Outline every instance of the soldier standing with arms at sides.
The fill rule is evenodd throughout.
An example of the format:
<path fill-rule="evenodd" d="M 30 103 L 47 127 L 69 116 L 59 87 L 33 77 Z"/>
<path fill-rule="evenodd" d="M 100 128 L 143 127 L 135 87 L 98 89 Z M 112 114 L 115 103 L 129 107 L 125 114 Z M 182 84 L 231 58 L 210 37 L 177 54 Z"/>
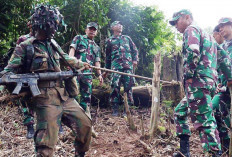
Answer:
<path fill-rule="evenodd" d="M 97 34 L 98 28 L 98 24 L 94 22 L 89 22 L 91 23 L 88 23 L 85 31 L 87 35 L 79 35 L 75 36 L 70 46 L 69 56 L 74 57 L 83 62 L 87 62 L 91 65 L 95 65 L 96 67 L 100 67 L 100 50 L 99 46 L 95 43 L 94 38 Z M 80 91 L 81 97 L 80 104 L 82 108 L 86 111 L 88 107 L 89 107 L 91 103 L 92 85 L 92 79 L 93 79 L 92 75 L 85 75 L 78 78 L 78 80 L 80 87 Z M 101 70 L 97 70 L 97 74 L 100 82 L 100 86 L 103 82 L 103 78 L 102 77 Z M 87 73 L 92 72 L 92 68 L 88 70 L 84 70 L 83 73 Z"/>
<path fill-rule="evenodd" d="M 231 102 L 229 90 L 227 86 L 227 81 L 229 77 L 231 80 L 231 74 L 226 75 L 222 73 L 222 70 L 218 70 L 219 74 L 217 88 L 216 92 L 218 92 L 214 96 L 212 101 L 215 118 L 216 120 L 219 133 L 219 135 L 222 147 L 223 153 L 227 151 L 228 154 L 230 152 L 226 150 L 230 149 L 229 148 L 230 139 L 229 135 L 230 119 L 230 102 Z M 219 30 L 219 26 L 218 25 L 214 28 L 213 33 L 213 35 L 215 39 L 218 44 L 217 51 L 218 58 L 220 58 L 223 54 L 228 56 L 227 64 L 228 63 L 232 64 L 228 53 L 221 47 L 223 45 L 224 39 L 222 35 Z M 231 69 L 229 72 L 231 73 Z"/>
<path fill-rule="evenodd" d="M 217 45 L 213 37 L 204 32 L 204 31 L 193 23 L 192 13 L 188 10 L 183 9 L 173 14 L 173 18 L 168 22 L 173 26 L 175 26 L 178 31 L 183 34 L 183 44 L 182 49 L 184 64 L 184 86 L 187 103 L 184 103 L 188 105 L 181 108 L 175 108 L 176 121 L 185 121 L 187 118 L 187 112 L 190 107 L 190 116 L 195 129 L 199 131 L 201 141 L 204 152 L 209 156 L 219 157 L 221 154 L 221 147 L 219 135 L 217 128 L 216 121 L 214 117 L 212 105 L 212 96 L 214 95 L 215 87 L 215 80 L 217 80 Z M 184 128 L 187 130 L 178 135 L 178 127 L 177 129 L 177 134 L 180 139 L 180 149 L 181 153 L 188 157 L 190 157 L 189 146 L 189 128 Z M 179 152 L 172 155 L 176 157 L 180 157 L 181 155 Z"/>
<path fill-rule="evenodd" d="M 111 25 L 111 30 L 113 31 L 113 35 L 108 39 L 106 41 L 106 51 L 105 49 L 106 57 L 106 68 L 130 74 L 132 74 L 138 63 L 138 51 L 134 43 L 130 37 L 122 34 L 123 27 L 120 21 L 114 21 Z M 134 78 L 129 76 L 121 75 L 116 73 L 112 73 L 111 76 L 111 85 L 112 91 L 110 95 L 110 102 L 112 106 L 113 110 L 113 116 L 118 116 L 118 112 L 120 101 L 120 86 L 122 82 L 124 87 L 124 92 L 128 93 L 127 94 L 128 99 L 128 103 L 131 107 L 134 103 L 132 92 L 132 86 L 134 86 L 135 82 Z M 107 72 L 103 73 L 103 77 L 107 77 Z"/>
<path fill-rule="evenodd" d="M 225 147 L 225 151 L 227 149 L 229 149 L 230 139 L 229 135 L 230 121 L 230 102 L 231 98 L 230 97 L 230 93 L 228 88 L 226 88 L 221 96 L 221 98 L 219 102 L 214 104 L 218 104 L 217 109 L 218 109 L 215 115 L 219 120 L 219 129 L 222 141 L 221 141 L 223 146 Z M 220 19 L 218 24 L 217 29 L 219 29 L 221 35 L 225 40 L 223 44 L 222 45 L 223 49 L 227 52 L 230 57 L 230 61 L 232 64 L 232 59 L 231 61 L 232 55 L 232 18 L 226 17 Z M 230 85 L 231 87 L 231 82 L 226 82 L 222 74 L 222 86 Z"/>
<path fill-rule="evenodd" d="M 75 100 L 74 98 L 70 98 L 65 89 L 61 80 L 55 80 L 51 81 L 38 81 L 38 86 L 41 94 L 32 98 L 32 102 L 35 107 L 37 118 L 36 132 L 34 136 L 36 155 L 38 157 L 52 157 L 55 145 L 57 142 L 59 127 L 61 121 L 66 125 L 71 128 L 75 135 L 75 140 L 74 144 L 76 157 L 83 157 L 89 148 L 91 137 L 91 119 L 86 115 L 84 111 Z M 15 72 L 17 68 L 24 67 L 24 73 L 31 73 L 56 72 L 60 72 L 60 55 L 62 55 L 67 62 L 77 68 L 84 67 L 88 68 L 88 64 L 77 60 L 77 59 L 68 56 L 52 38 L 58 28 L 58 24 L 62 22 L 62 16 L 57 9 L 46 5 L 40 5 L 35 8 L 34 13 L 31 18 L 31 22 L 34 36 L 27 40 L 16 46 L 15 50 L 8 64 L 1 73 L 1 76 L 9 72 Z"/>

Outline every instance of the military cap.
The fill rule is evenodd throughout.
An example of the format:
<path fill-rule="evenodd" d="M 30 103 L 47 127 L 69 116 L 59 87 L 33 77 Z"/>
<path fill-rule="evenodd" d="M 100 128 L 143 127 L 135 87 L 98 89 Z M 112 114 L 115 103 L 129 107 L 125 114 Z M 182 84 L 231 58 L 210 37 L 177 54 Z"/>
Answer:
<path fill-rule="evenodd" d="M 183 15 L 191 15 L 192 17 L 192 14 L 189 10 L 183 9 L 179 11 L 174 13 L 172 18 L 173 19 L 169 20 L 169 22 L 173 27 L 175 25 L 177 20 Z"/>
<path fill-rule="evenodd" d="M 95 22 L 90 22 L 87 24 L 87 28 L 93 27 L 97 29 L 95 30 L 98 30 L 98 24 Z"/>
<path fill-rule="evenodd" d="M 113 27 L 118 24 L 123 24 L 119 21 L 114 21 L 111 25 L 110 27 L 112 28 Z"/>
<path fill-rule="evenodd" d="M 218 23 L 219 28 L 221 25 L 225 24 L 229 23 L 227 24 L 232 24 L 232 18 L 226 17 L 224 17 L 220 19 Z"/>

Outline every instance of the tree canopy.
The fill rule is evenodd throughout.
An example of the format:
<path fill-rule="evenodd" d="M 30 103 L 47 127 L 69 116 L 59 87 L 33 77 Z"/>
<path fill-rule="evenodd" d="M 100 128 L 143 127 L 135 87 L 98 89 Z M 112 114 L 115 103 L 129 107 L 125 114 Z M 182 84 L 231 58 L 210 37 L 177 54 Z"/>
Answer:
<path fill-rule="evenodd" d="M 0 0 L 0 20 L 0 53 L 4 55 L 11 46 L 11 43 L 16 42 L 19 36 L 29 33 L 29 31 L 26 24 L 30 15 L 30 11 L 34 5 L 42 3 L 48 3 L 52 5 L 56 5 L 60 10 L 64 17 L 67 28 L 65 32 L 60 32 L 54 37 L 67 53 L 69 48 L 70 43 L 75 35 L 80 34 L 85 34 L 86 23 L 93 21 L 96 22 L 100 25 L 100 29 L 96 41 L 100 45 L 102 52 L 102 64 L 104 67 L 104 61 L 105 57 L 104 50 L 104 45 L 105 39 L 111 35 L 110 26 L 111 22 L 117 20 L 121 21 L 124 27 L 123 34 L 130 36 L 136 45 L 139 51 L 139 57 L 140 59 L 136 73 L 141 75 L 150 76 L 152 75 L 153 67 L 153 57 L 158 51 L 162 53 L 168 53 L 176 51 L 177 48 L 174 34 L 165 20 L 163 13 L 156 7 L 135 6 L 127 0 L 7 0 L 9 1 Z"/>

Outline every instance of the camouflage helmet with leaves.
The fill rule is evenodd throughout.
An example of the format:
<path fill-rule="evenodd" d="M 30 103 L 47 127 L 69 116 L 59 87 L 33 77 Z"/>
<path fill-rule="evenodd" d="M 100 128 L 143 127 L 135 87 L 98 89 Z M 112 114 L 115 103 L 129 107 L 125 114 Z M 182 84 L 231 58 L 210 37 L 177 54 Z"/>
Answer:
<path fill-rule="evenodd" d="M 54 7 L 50 5 L 47 5 L 41 4 L 37 6 L 36 6 L 34 10 L 32 11 L 33 13 L 30 19 L 31 21 L 33 31 L 38 30 L 36 29 L 41 29 L 47 31 L 52 31 L 53 33 L 57 31 L 58 29 L 59 24 L 61 24 L 65 26 L 65 22 L 64 24 L 62 13 L 61 15 L 58 9 L 59 8 Z"/>

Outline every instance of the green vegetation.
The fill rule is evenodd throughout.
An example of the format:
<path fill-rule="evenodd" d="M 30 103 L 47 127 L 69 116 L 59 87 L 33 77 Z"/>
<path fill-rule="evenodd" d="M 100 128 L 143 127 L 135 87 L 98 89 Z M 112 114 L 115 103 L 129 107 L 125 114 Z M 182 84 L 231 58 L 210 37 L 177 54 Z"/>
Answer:
<path fill-rule="evenodd" d="M 67 53 L 71 41 L 76 34 L 84 34 L 86 24 L 91 21 L 95 21 L 101 26 L 100 31 L 95 41 L 101 46 L 102 52 L 102 64 L 104 67 L 104 42 L 106 38 L 110 36 L 110 23 L 116 20 L 118 20 L 122 22 L 124 26 L 123 34 L 128 35 L 132 38 L 139 50 L 139 57 L 140 59 L 136 74 L 151 77 L 153 70 L 153 57 L 156 52 L 167 53 L 174 52 L 178 49 L 176 46 L 175 36 L 167 22 L 165 21 L 163 13 L 155 7 L 150 7 L 134 6 L 127 0 L 6 0 L 8 1 L 0 0 L 0 20 L 0 54 L 4 54 L 11 47 L 11 43 L 16 42 L 19 36 L 29 33 L 29 31 L 26 26 L 27 21 L 30 16 L 30 11 L 33 5 L 40 3 L 47 3 L 58 6 L 61 12 L 64 16 L 67 27 L 66 31 L 62 33 L 57 33 L 55 38 Z"/>

